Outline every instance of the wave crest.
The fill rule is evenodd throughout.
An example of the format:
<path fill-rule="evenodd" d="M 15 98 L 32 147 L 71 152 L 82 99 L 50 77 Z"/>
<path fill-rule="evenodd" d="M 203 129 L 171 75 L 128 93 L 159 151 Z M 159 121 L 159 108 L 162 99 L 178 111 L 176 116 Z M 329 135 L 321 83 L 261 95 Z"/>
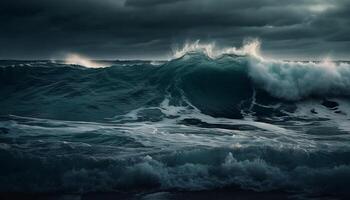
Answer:
<path fill-rule="evenodd" d="M 235 55 L 244 56 L 248 55 L 262 59 L 262 57 L 260 53 L 260 49 L 261 43 L 258 39 L 253 39 L 255 40 L 251 40 L 244 42 L 244 45 L 240 48 L 233 47 L 225 48 L 220 48 L 216 47 L 214 43 L 207 43 L 209 44 L 202 43 L 198 40 L 192 43 L 185 43 L 181 49 L 175 49 L 173 55 L 174 58 L 178 58 L 182 57 L 187 54 L 195 52 L 203 53 L 207 56 L 213 59 L 217 58 L 224 55 Z"/>

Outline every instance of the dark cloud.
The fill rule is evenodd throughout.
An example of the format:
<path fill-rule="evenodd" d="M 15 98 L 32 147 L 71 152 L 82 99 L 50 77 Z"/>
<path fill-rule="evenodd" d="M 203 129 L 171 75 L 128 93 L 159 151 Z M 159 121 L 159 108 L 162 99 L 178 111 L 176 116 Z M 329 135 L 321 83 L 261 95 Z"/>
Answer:
<path fill-rule="evenodd" d="M 173 4 L 182 1 L 188 1 L 186 0 L 126 0 L 124 5 L 126 6 L 141 7 L 155 6 L 165 4 Z"/>
<path fill-rule="evenodd" d="M 75 52 L 98 58 L 160 58 L 168 56 L 172 46 L 188 41 L 199 39 L 203 41 L 214 42 L 221 46 L 238 45 L 247 37 L 257 37 L 262 40 L 264 50 L 269 54 L 284 57 L 311 57 L 321 56 L 330 52 L 336 52 L 335 57 L 346 58 L 350 56 L 349 38 L 350 32 L 350 3 L 345 0 L 335 0 L 331 2 L 324 0 L 313 0 L 307 1 L 295 0 L 151 0 L 47 0 L 0 0 L 0 58 L 49 58 L 69 52 Z"/>

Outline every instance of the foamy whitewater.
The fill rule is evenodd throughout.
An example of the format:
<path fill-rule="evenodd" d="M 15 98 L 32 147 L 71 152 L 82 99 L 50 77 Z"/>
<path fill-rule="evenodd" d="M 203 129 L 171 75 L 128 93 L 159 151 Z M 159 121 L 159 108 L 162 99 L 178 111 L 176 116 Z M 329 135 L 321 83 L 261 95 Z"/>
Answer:
<path fill-rule="evenodd" d="M 184 194 L 189 195 L 196 192 L 246 191 L 262 194 L 281 193 L 289 198 L 317 198 L 346 199 L 350 196 L 349 188 L 350 182 L 350 63 L 326 60 L 319 62 L 304 62 L 282 61 L 266 58 L 260 52 L 260 42 L 253 41 L 240 48 L 219 49 L 212 44 L 192 43 L 174 51 L 174 58 L 168 61 L 127 61 L 93 62 L 81 56 L 71 55 L 64 61 L 0 61 L 0 192 L 45 194 L 49 193 L 78 194 L 100 193 L 137 194 L 131 199 L 182 199 Z"/>

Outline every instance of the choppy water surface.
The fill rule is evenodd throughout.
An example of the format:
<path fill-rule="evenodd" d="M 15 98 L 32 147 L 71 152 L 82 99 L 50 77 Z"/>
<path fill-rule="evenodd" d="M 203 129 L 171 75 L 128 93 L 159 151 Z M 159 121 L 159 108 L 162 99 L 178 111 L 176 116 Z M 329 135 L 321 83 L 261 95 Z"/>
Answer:
<path fill-rule="evenodd" d="M 93 192 L 116 192 L 137 193 L 178 191 L 178 193 L 228 190 L 266 192 L 278 192 L 316 197 L 329 196 L 333 198 L 345 198 L 349 196 L 350 174 L 350 126 L 349 122 L 350 108 L 350 66 L 346 63 L 279 62 L 262 60 L 247 56 L 223 55 L 215 59 L 200 53 L 188 53 L 181 57 L 167 62 L 155 63 L 137 61 L 104 63 L 109 67 L 95 69 L 49 61 L 32 62 L 18 61 L 0 61 L 0 192 L 45 194 L 49 193 L 82 194 Z"/>

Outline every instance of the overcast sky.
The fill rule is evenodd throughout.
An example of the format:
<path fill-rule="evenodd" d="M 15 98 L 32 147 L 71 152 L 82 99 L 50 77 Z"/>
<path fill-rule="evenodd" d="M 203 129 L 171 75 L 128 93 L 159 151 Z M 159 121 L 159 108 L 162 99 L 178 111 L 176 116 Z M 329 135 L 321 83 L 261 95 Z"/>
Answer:
<path fill-rule="evenodd" d="M 172 48 L 182 45 L 187 41 L 215 42 L 219 47 L 240 46 L 245 38 L 259 38 L 262 42 L 262 52 L 268 56 L 289 59 L 319 59 L 325 57 L 350 60 L 350 0 L 197 0 L 0 0 L 0 59 L 49 59 L 62 57 L 67 53 L 76 53 L 95 58 L 103 59 L 166 58 L 170 56 Z"/>

